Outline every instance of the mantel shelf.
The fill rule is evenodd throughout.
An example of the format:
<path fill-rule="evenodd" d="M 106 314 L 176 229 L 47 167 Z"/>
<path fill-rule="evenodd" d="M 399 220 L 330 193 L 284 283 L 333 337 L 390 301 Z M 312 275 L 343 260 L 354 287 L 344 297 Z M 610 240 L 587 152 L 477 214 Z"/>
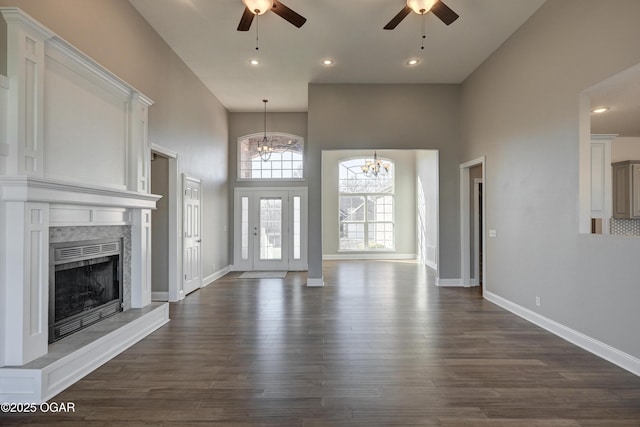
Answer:
<path fill-rule="evenodd" d="M 0 200 L 7 202 L 38 202 L 117 207 L 126 208 L 155 209 L 156 203 L 162 196 L 158 195 L 119 189 L 44 178 L 21 176 L 2 176 L 0 180 Z"/>

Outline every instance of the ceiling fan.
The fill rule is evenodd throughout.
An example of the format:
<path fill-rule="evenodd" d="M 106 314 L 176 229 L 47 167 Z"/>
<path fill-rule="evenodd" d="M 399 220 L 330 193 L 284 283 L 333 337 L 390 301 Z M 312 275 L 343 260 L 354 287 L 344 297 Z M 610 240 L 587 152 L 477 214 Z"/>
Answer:
<path fill-rule="evenodd" d="M 278 0 L 242 0 L 245 5 L 246 6 L 237 29 L 239 31 L 248 31 L 250 28 L 253 20 L 256 15 L 262 15 L 270 10 L 272 11 L 290 23 L 299 28 L 306 22 L 306 18 L 302 16 L 286 6 Z"/>
<path fill-rule="evenodd" d="M 420 15 L 424 15 L 430 11 L 434 13 L 439 19 L 447 25 L 449 25 L 458 19 L 459 15 L 451 9 L 444 3 L 440 0 L 407 0 L 407 5 L 383 28 L 386 30 L 392 30 L 412 11 Z"/>

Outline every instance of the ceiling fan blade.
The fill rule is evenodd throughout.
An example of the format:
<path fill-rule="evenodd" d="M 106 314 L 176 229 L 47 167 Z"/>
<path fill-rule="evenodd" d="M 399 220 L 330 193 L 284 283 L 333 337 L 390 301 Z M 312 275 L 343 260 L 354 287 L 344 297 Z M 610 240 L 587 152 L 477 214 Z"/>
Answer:
<path fill-rule="evenodd" d="M 250 28 L 255 15 L 254 13 L 249 10 L 246 6 L 238 26 L 237 29 L 239 31 L 248 31 Z"/>
<path fill-rule="evenodd" d="M 441 1 L 437 1 L 432 7 L 430 11 L 432 12 L 441 20 L 447 25 L 449 25 L 458 19 L 459 15 L 451 9 L 445 4 Z"/>
<path fill-rule="evenodd" d="M 282 3 L 276 0 L 273 1 L 273 6 L 271 10 L 275 13 L 295 26 L 299 28 L 307 21 L 304 17 L 294 11 L 286 6 Z"/>
<path fill-rule="evenodd" d="M 391 30 L 395 28 L 412 10 L 409 6 L 405 6 L 390 22 L 385 25 L 384 29 L 387 30 Z"/>

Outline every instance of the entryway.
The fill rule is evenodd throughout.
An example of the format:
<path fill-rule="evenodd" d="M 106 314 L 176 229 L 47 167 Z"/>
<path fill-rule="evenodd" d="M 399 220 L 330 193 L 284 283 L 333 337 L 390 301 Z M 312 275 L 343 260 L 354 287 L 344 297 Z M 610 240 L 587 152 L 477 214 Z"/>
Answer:
<path fill-rule="evenodd" d="M 485 159 L 482 157 L 460 165 L 461 189 L 461 282 L 462 286 L 479 286 L 481 293 L 485 284 L 486 268 L 485 255 L 485 199 L 484 195 Z"/>
<path fill-rule="evenodd" d="M 235 213 L 234 246 L 234 269 L 240 271 L 299 271 L 307 269 L 307 188 L 290 189 L 268 188 L 237 188 L 235 192 L 234 209 Z"/>

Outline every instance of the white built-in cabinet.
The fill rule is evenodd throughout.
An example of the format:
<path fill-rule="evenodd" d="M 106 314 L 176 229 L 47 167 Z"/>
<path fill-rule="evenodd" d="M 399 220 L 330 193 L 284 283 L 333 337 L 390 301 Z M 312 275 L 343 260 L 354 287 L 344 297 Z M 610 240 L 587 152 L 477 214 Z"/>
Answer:
<path fill-rule="evenodd" d="M 630 160 L 612 164 L 613 186 L 613 218 L 640 218 L 640 160 Z"/>

